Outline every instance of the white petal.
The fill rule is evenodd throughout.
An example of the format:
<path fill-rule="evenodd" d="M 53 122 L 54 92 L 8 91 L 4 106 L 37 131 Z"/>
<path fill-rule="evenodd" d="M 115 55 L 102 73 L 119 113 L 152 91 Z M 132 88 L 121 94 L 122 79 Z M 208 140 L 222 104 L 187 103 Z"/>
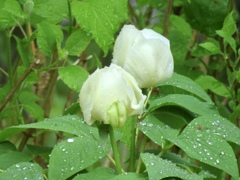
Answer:
<path fill-rule="evenodd" d="M 167 47 L 170 47 L 170 43 L 168 39 L 154 31 L 150 29 L 145 29 L 141 30 L 141 32 L 146 39 L 158 39 L 162 41 L 167 45 L 169 46 Z"/>

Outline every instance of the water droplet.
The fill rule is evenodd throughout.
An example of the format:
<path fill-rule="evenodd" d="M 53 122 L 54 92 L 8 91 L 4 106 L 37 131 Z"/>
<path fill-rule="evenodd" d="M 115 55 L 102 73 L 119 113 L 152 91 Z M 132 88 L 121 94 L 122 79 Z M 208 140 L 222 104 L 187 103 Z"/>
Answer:
<path fill-rule="evenodd" d="M 69 138 L 68 140 L 67 138 L 67 142 L 72 143 L 70 142 L 74 142 L 74 139 L 73 138 Z"/>
<path fill-rule="evenodd" d="M 152 165 L 154 165 L 154 162 L 149 163 Z"/>

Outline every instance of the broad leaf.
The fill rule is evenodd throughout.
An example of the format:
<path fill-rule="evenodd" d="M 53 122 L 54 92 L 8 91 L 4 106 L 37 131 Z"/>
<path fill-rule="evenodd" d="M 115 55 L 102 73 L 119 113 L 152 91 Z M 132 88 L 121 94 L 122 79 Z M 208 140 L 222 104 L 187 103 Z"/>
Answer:
<path fill-rule="evenodd" d="M 208 51 L 210 52 L 207 54 L 212 55 L 219 54 L 223 54 L 220 49 L 220 47 L 213 43 L 209 41 L 207 42 L 206 42 L 199 44 L 199 46 L 207 50 Z"/>
<path fill-rule="evenodd" d="M 8 151 L 10 152 L 7 152 L 0 156 L 0 169 L 4 169 L 4 170 L 17 163 L 23 162 L 27 162 L 33 159 L 32 158 L 30 155 L 29 155 L 23 152 L 12 151 Z"/>
<path fill-rule="evenodd" d="M 37 164 L 36 164 L 25 162 L 21 163 L 19 163 L 12 166 L 8 168 L 5 172 L 1 173 L 0 174 L 0 179 L 3 180 L 18 179 L 22 179 L 39 180 L 43 180 L 45 179 L 43 175 L 43 171 L 41 167 Z"/>
<path fill-rule="evenodd" d="M 4 129 L 5 130 L 0 131 L 0 141 L 2 141 L 11 136 L 25 130 L 26 129 L 32 128 L 39 129 L 43 129 L 56 131 L 60 131 L 75 135 L 79 135 L 93 136 L 93 133 L 97 133 L 96 129 L 90 127 L 86 125 L 82 119 L 76 116 L 68 115 L 64 116 L 63 116 L 51 118 L 45 120 L 41 122 L 23 125 L 9 127 Z"/>
<path fill-rule="evenodd" d="M 99 47 L 103 49 L 105 56 L 108 51 L 114 40 L 114 34 L 118 31 L 121 24 L 127 17 L 127 0 L 112 1 L 106 0 L 97 1 L 93 0 L 88 0 L 78 1 L 74 0 L 71 4 L 72 8 L 73 15 L 74 15 L 79 25 L 88 33 L 92 34 L 92 35 Z"/>
<path fill-rule="evenodd" d="M 76 177 L 72 179 L 75 180 L 91 180 L 95 179 L 102 180 L 109 180 L 114 177 L 116 176 L 115 173 L 116 172 L 112 169 L 110 168 L 100 167 L 98 168 L 97 168 L 93 170 L 88 173 L 80 174 L 76 176 Z"/>
<path fill-rule="evenodd" d="M 112 178 L 111 180 L 145 180 L 145 178 L 141 177 L 139 174 L 135 173 L 123 173 L 125 174 L 121 174 Z"/>
<path fill-rule="evenodd" d="M 10 151 L 16 151 L 16 149 L 15 145 L 8 141 L 4 141 L 0 143 L 0 157 L 3 153 L 4 154 Z"/>
<path fill-rule="evenodd" d="M 201 117 L 194 121 L 190 123 L 187 127 L 177 139 L 176 145 L 186 152 L 189 156 L 198 160 L 205 163 L 218 168 L 226 172 L 236 179 L 238 178 L 238 168 L 236 159 L 233 150 L 229 144 L 224 140 L 224 136 L 226 138 L 228 134 L 226 136 L 226 131 L 232 127 L 234 129 L 238 129 L 232 125 L 228 123 L 224 123 L 223 126 L 220 123 L 224 121 L 220 122 L 219 118 L 215 118 L 210 116 L 209 117 L 205 117 L 205 123 L 201 123 L 204 118 Z M 229 133 L 230 138 L 234 133 L 237 137 L 234 139 L 239 138 L 239 129 L 237 132 Z M 228 165 L 231 164 L 231 166 Z M 238 141 L 240 140 L 235 140 Z"/>
<path fill-rule="evenodd" d="M 162 159 L 152 154 L 147 153 L 143 153 L 142 152 L 141 157 L 147 169 L 149 180 L 156 180 L 163 179 L 169 177 L 178 177 L 182 179 L 191 180 L 203 180 L 203 176 L 202 175 L 192 174 L 185 170 L 179 167 L 175 164 L 170 161 Z"/>
<path fill-rule="evenodd" d="M 158 84 L 158 86 L 165 86 L 167 85 L 176 87 L 184 90 L 191 93 L 204 100 L 208 102 L 212 102 L 210 98 L 206 92 L 195 82 L 189 78 L 185 76 L 175 73 L 174 73 L 172 77 L 168 80 Z"/>
<path fill-rule="evenodd" d="M 160 121 L 155 117 L 153 115 L 149 115 L 142 121 L 138 124 L 138 128 L 147 136 L 154 142 L 159 145 L 160 145 L 163 149 L 166 144 L 165 140 L 167 139 L 168 140 L 173 143 L 174 143 L 176 138 L 179 133 L 179 131 L 166 126 Z"/>
<path fill-rule="evenodd" d="M 57 179 L 59 180 L 63 180 L 84 169 L 91 165 L 108 154 L 110 150 L 110 146 L 106 147 L 104 146 L 92 137 L 84 136 L 79 136 L 81 137 L 70 138 L 65 141 L 63 141 L 56 146 L 53 150 L 50 157 L 48 174 L 49 180 L 53 180 Z"/>
<path fill-rule="evenodd" d="M 86 48 L 89 43 L 90 43 L 91 37 L 91 36 L 82 30 L 80 29 L 78 29 L 69 36 L 66 42 L 66 50 L 67 50 L 69 55 L 79 56 Z"/>
<path fill-rule="evenodd" d="M 225 0 L 217 0 L 213 1 L 205 0 L 195 0 L 190 2 L 186 1 L 183 1 L 183 5 L 184 11 L 187 21 L 191 24 L 192 28 L 196 29 L 205 34 L 209 36 L 213 36 L 215 35 L 215 31 L 221 28 L 224 20 L 228 12 L 228 2 Z"/>
<path fill-rule="evenodd" d="M 216 108 L 213 103 L 207 102 L 203 102 L 192 96 L 180 94 L 171 94 L 169 95 L 155 99 L 151 101 L 150 102 L 149 111 L 153 111 L 158 108 L 160 107 L 172 105 L 170 106 L 179 106 L 188 110 L 189 111 L 199 115 L 211 114 L 209 115 L 219 114 L 216 109 Z"/>
<path fill-rule="evenodd" d="M 88 78 L 89 74 L 85 69 L 79 66 L 69 66 L 65 67 L 59 68 L 59 73 L 61 78 L 64 82 L 66 84 L 72 89 L 79 93 L 82 86 L 86 79 Z"/>

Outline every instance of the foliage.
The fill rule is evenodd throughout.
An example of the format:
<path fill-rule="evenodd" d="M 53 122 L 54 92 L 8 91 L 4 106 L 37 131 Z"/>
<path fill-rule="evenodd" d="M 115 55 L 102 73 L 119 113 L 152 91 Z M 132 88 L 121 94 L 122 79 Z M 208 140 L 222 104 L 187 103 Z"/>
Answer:
<path fill-rule="evenodd" d="M 152 0 L 103 0 L 99 1 L 91 0 L 2 0 L 0 7 L 0 117 L 0 179 L 63 179 L 100 179 L 104 180 L 147 179 L 238 179 L 240 163 L 240 88 L 239 28 L 239 7 L 230 0 L 217 0 L 209 2 L 208 0 L 167 0 L 158 1 Z M 113 44 L 123 24 L 133 24 L 139 29 L 150 28 L 167 37 L 170 41 L 171 49 L 174 59 L 174 73 L 172 77 L 152 88 L 142 90 L 148 97 L 143 114 L 139 116 L 128 117 L 126 124 L 122 127 L 114 130 L 115 140 L 108 137 L 112 130 L 107 126 L 96 123 L 90 127 L 85 123 L 82 114 L 78 95 L 84 82 L 95 70 L 109 64 L 112 58 Z M 117 141 L 121 166 L 116 168 L 117 162 L 113 141 Z M 110 97 L 101 97 L 106 99 Z"/>

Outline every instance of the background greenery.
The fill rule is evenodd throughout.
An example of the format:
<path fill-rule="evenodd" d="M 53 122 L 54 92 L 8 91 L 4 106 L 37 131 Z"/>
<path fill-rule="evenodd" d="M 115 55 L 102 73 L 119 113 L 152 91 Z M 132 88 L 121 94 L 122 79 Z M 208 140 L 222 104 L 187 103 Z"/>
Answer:
<path fill-rule="evenodd" d="M 239 179 L 240 149 L 240 96 L 239 85 L 240 81 L 239 58 L 239 1 L 225 0 L 140 0 L 133 1 L 121 0 L 40 0 L 2 0 L 0 7 L 0 123 L 0 179 L 91 179 L 167 179 Z M 115 131 L 121 155 L 123 170 L 128 173 L 120 175 L 116 175 L 111 159 L 111 148 L 109 140 L 103 141 L 96 127 L 90 127 L 84 124 L 78 102 L 78 94 L 83 83 L 94 70 L 110 64 L 112 57 L 112 52 L 114 41 L 123 24 L 133 24 L 139 29 L 150 28 L 169 38 L 175 63 L 174 68 L 175 73 L 171 79 L 158 85 L 154 88 L 143 116 L 138 119 L 137 126 L 136 161 L 134 169 L 129 168 L 129 153 L 133 147 L 130 140 L 133 135 L 131 127 L 134 122 L 129 119 L 124 127 Z"/>

